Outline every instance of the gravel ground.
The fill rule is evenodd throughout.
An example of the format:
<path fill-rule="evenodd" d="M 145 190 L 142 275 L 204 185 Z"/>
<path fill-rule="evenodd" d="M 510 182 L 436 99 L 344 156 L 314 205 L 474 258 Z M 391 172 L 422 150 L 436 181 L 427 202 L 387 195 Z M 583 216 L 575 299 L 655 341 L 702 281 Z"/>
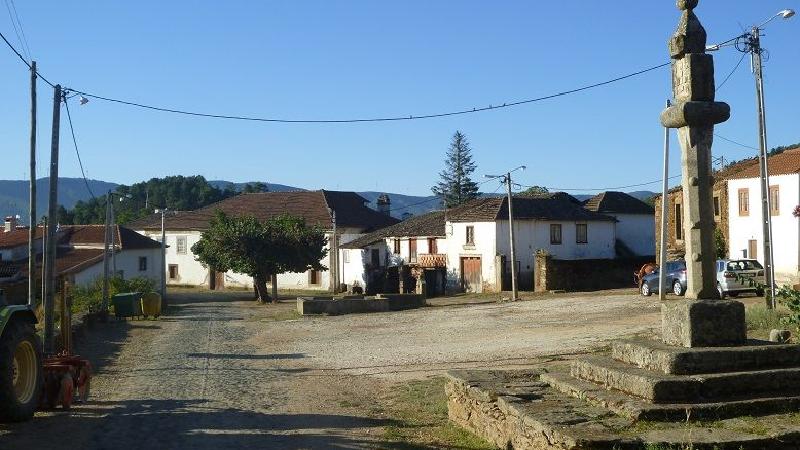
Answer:
<path fill-rule="evenodd" d="M 246 300 L 250 293 L 188 293 L 174 295 L 178 299 L 168 315 L 157 321 L 112 322 L 96 329 L 81 344 L 81 352 L 92 360 L 98 370 L 92 385 L 92 400 L 67 412 L 40 413 L 32 422 L 0 426 L 0 448 L 41 449 L 63 445 L 83 449 L 140 448 L 179 449 L 273 448 L 280 449 L 379 448 L 384 427 L 393 424 L 392 419 L 380 416 L 372 407 L 391 384 L 410 378 L 419 378 L 455 367 L 494 367 L 528 365 L 541 362 L 540 356 L 584 351 L 610 338 L 646 330 L 659 322 L 657 301 L 632 295 L 551 296 L 519 303 L 434 306 L 414 311 L 275 321 L 277 312 L 289 318 L 293 303 L 262 306 Z"/>

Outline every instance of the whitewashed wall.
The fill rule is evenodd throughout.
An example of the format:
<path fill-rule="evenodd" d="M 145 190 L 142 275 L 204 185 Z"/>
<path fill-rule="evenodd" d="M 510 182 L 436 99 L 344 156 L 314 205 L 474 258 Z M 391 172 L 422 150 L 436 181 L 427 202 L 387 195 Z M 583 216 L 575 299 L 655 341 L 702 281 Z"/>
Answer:
<path fill-rule="evenodd" d="M 792 214 L 794 209 L 800 202 L 800 177 L 796 174 L 770 176 L 770 186 L 779 186 L 779 215 L 772 216 L 773 252 L 776 276 L 776 281 L 782 282 L 796 281 L 800 267 L 800 247 L 798 239 L 800 228 L 798 221 Z M 748 247 L 749 240 L 753 239 L 757 241 L 757 258 L 763 265 L 763 238 L 760 182 L 758 178 L 728 180 L 729 210 L 729 253 L 732 258 L 740 258 Z M 749 216 L 739 216 L 738 191 L 743 188 L 749 189 Z"/>
<path fill-rule="evenodd" d="M 161 266 L 160 249 L 143 249 L 139 250 L 122 250 L 116 254 L 116 268 L 118 272 L 122 270 L 123 278 L 128 279 L 139 277 L 150 278 L 155 284 L 157 288 L 160 284 L 161 280 Z M 74 275 L 74 283 L 77 285 L 86 285 L 103 276 L 104 263 L 100 262 L 88 267 Z M 147 269 L 144 271 L 139 271 L 139 257 L 147 257 Z"/>
<path fill-rule="evenodd" d="M 650 256 L 655 254 L 655 229 L 654 214 L 607 214 L 615 217 L 618 221 L 616 225 L 616 237 L 622 241 L 625 245 L 638 255 L 643 256 Z"/>
<path fill-rule="evenodd" d="M 460 257 L 481 257 L 482 284 L 488 288 L 493 287 L 496 279 L 494 259 L 497 252 L 497 226 L 495 222 L 447 222 L 446 228 L 448 235 L 446 248 L 448 273 L 447 277 L 448 289 L 456 289 L 460 287 Z M 474 246 L 466 246 L 466 232 L 467 226 L 474 226 Z"/>

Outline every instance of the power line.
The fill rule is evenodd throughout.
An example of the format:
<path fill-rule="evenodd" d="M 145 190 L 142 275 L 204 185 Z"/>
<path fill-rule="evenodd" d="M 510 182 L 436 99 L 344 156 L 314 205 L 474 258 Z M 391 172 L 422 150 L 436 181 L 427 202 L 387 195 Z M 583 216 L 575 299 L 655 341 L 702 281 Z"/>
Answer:
<path fill-rule="evenodd" d="M 31 65 L 23 56 L 8 40 L 2 32 L 0 32 L 0 37 L 6 44 L 18 57 L 28 68 L 30 70 L 32 69 Z M 50 86 L 54 88 L 55 84 L 52 83 L 39 72 L 37 70 L 37 76 Z"/>
<path fill-rule="evenodd" d="M 715 92 L 719 91 L 727 82 L 737 70 L 743 61 L 747 53 L 742 53 L 741 57 L 737 63 L 731 71 L 725 78 L 720 85 L 716 87 Z"/>
<path fill-rule="evenodd" d="M 429 203 L 435 201 L 443 201 L 439 196 L 433 196 L 427 199 L 398 208 L 393 208 L 389 210 L 390 213 L 407 209 L 416 206 L 423 204 Z M 495 180 L 501 177 L 494 177 L 477 183 L 477 186 L 480 186 L 491 181 Z"/>
<path fill-rule="evenodd" d="M 713 135 L 723 140 L 741 147 L 757 151 L 760 151 L 760 149 L 744 144 L 741 143 L 731 139 L 727 138 L 716 133 Z"/>
<path fill-rule="evenodd" d="M 629 188 L 645 186 L 652 184 L 663 182 L 662 178 L 657 180 L 623 186 L 606 187 L 596 188 L 566 188 L 560 187 L 542 186 L 520 185 L 527 188 L 538 187 L 543 187 L 550 191 L 610 191 Z M 668 180 L 678 178 L 682 175 L 676 175 L 668 178 Z"/>
<path fill-rule="evenodd" d="M 64 100 L 65 110 L 66 110 L 71 133 L 72 138 L 74 145 L 82 176 L 87 190 L 93 199 L 97 199 L 94 194 L 90 187 L 87 179 L 85 173 L 77 142 L 71 117 L 68 102 L 65 98 Z"/>
<path fill-rule="evenodd" d="M 17 11 L 16 6 L 14 0 L 10 0 L 11 6 L 20 32 L 22 36 L 22 44 L 25 48 L 27 52 L 28 57 L 32 60 L 33 58 L 25 32 Z M 7 5 L 9 1 L 7 0 Z"/>
<path fill-rule="evenodd" d="M 30 55 L 27 51 L 16 22 L 13 14 L 8 0 L 5 0 L 5 5 L 15 34 L 22 48 L 23 53 L 30 59 Z"/>

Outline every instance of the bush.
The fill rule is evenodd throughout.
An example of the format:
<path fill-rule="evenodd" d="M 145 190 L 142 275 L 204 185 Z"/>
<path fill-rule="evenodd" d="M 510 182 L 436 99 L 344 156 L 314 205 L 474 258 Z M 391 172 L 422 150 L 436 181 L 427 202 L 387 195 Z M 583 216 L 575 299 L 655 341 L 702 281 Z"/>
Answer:
<path fill-rule="evenodd" d="M 71 309 L 73 313 L 80 312 L 93 312 L 100 311 L 102 305 L 103 277 L 98 277 L 90 284 L 83 286 L 75 286 L 72 290 L 72 305 Z M 109 280 L 109 298 L 119 293 L 132 292 L 137 292 L 146 293 L 155 291 L 155 282 L 149 278 L 139 277 L 132 278 L 127 280 L 120 277 L 114 277 Z"/>

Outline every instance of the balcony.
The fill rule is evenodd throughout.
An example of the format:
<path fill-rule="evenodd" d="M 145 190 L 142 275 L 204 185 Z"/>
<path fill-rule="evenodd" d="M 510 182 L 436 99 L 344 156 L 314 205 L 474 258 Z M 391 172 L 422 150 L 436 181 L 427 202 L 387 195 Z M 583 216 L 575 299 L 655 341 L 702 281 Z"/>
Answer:
<path fill-rule="evenodd" d="M 447 258 L 446 254 L 419 254 L 417 258 L 417 266 L 424 268 L 433 268 L 446 267 L 447 263 Z"/>

